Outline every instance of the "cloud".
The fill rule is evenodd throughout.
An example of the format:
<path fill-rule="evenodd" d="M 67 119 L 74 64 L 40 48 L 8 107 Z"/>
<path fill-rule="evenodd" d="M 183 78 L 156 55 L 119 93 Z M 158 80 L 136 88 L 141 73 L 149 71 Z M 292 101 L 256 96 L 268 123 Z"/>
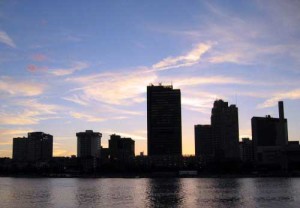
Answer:
<path fill-rule="evenodd" d="M 29 99 L 31 100 L 15 100 L 15 103 L 11 103 L 7 109 L 4 109 L 0 110 L 0 124 L 5 125 L 30 125 L 37 124 L 42 120 L 46 120 L 50 119 L 59 118 L 57 115 L 57 111 L 60 110 L 60 107 L 56 105 L 47 104 L 41 103 L 38 101 L 34 99 Z"/>
<path fill-rule="evenodd" d="M 79 71 L 85 69 L 89 67 L 89 64 L 88 64 L 84 62 L 75 62 L 73 66 L 69 68 L 65 68 L 55 69 L 50 70 L 49 73 L 54 75 L 57 76 L 64 76 L 72 74 L 77 71 Z"/>
<path fill-rule="evenodd" d="M 287 1 L 273 0 L 276 2 L 271 4 L 264 1 L 254 1 L 250 3 L 252 8 L 252 12 L 241 13 L 231 9 L 229 7 L 208 1 L 204 3 L 208 13 L 198 14 L 200 24 L 189 29 L 176 26 L 176 29 L 165 27 L 159 28 L 155 31 L 166 33 L 169 35 L 182 36 L 190 41 L 204 43 L 213 43 L 213 47 L 209 49 L 207 54 L 201 58 L 201 62 L 213 64 L 218 64 L 227 63 L 243 65 L 261 65 L 268 66 L 272 65 L 276 67 L 285 59 L 288 58 L 298 65 L 294 68 L 298 69 L 300 53 L 299 48 L 299 28 L 300 14 L 298 10 L 300 3 L 293 0 Z M 161 62 L 163 67 L 164 63 L 169 64 L 178 60 L 175 58 L 170 57 Z M 252 15 L 254 11 L 257 15 Z"/>
<path fill-rule="evenodd" d="M 241 55 L 235 52 L 233 53 L 228 53 L 217 55 L 214 56 L 209 58 L 209 62 L 214 63 L 214 64 L 227 62 L 236 63 L 241 63 L 241 57 L 242 59 Z"/>
<path fill-rule="evenodd" d="M 90 122 L 101 122 L 105 120 L 106 120 L 106 119 L 98 117 L 97 116 L 84 113 L 76 112 L 71 112 L 70 114 L 73 118 L 80 119 Z"/>
<path fill-rule="evenodd" d="M 190 51 L 186 54 L 181 56 L 173 57 L 168 57 L 157 63 L 152 66 L 153 69 L 157 71 L 181 67 L 191 66 L 198 63 L 201 59 L 202 55 L 206 53 L 207 51 L 211 49 L 212 45 L 211 44 L 203 43 L 199 43 L 194 49 Z"/>
<path fill-rule="evenodd" d="M 7 93 L 14 96 L 35 96 L 40 95 L 43 93 L 45 86 L 46 85 L 30 81 L 26 81 L 16 80 L 9 77 L 0 77 L 0 91 Z"/>
<path fill-rule="evenodd" d="M 34 130 L 30 129 L 0 129 L 0 133 L 1 137 L 7 136 L 11 137 L 12 136 L 16 137 L 19 136 L 23 136 L 27 134 L 28 132 L 32 132 Z"/>
<path fill-rule="evenodd" d="M 105 134 L 111 135 L 114 134 L 120 135 L 122 137 L 128 137 L 133 139 L 134 140 L 148 140 L 146 139 L 147 137 L 147 132 L 138 130 L 139 131 L 127 132 L 118 132 L 108 129 L 101 131 Z"/>
<path fill-rule="evenodd" d="M 213 84 L 213 85 L 232 84 L 250 84 L 250 82 L 240 78 L 235 77 L 217 76 L 209 76 L 203 77 L 205 76 L 201 77 L 173 77 L 171 78 L 174 83 L 174 86 L 179 87 L 193 86 L 204 85 L 208 85 Z"/>
<path fill-rule="evenodd" d="M 82 96 L 74 94 L 73 95 L 68 97 L 64 97 L 63 99 L 68 101 L 73 102 L 80 105 L 87 106 L 89 105 L 88 100 Z"/>
<path fill-rule="evenodd" d="M 32 55 L 31 59 L 34 61 L 40 61 L 38 62 L 44 61 L 48 59 L 46 55 L 42 54 L 36 54 Z"/>
<path fill-rule="evenodd" d="M 117 108 L 107 105 L 103 105 L 100 107 L 104 110 L 102 111 L 109 112 L 116 114 L 129 115 L 133 116 L 144 115 L 144 113 L 139 111 L 129 110 L 121 109 Z"/>
<path fill-rule="evenodd" d="M 152 72 L 147 72 L 143 69 L 141 70 L 137 70 L 129 73 L 127 72 L 103 73 L 96 74 L 66 79 L 71 82 L 76 83 L 82 87 L 75 90 L 82 92 L 85 97 L 91 101 L 97 101 L 103 103 L 117 105 L 129 105 L 142 102 L 145 100 L 144 95 L 146 91 L 146 86 L 150 83 L 154 82 L 157 78 L 156 74 Z"/>
<path fill-rule="evenodd" d="M 27 67 L 27 69 L 28 71 L 33 73 L 36 72 L 40 72 L 47 71 L 48 68 L 46 67 L 41 67 L 33 64 L 29 64 Z"/>
<path fill-rule="evenodd" d="M 11 151 L 12 139 L 13 138 L 18 137 L 22 137 L 26 135 L 27 135 L 28 132 L 32 132 L 34 130 L 30 129 L 0 129 L 0 139 L 1 137 L 0 145 L 6 146 L 7 144 L 10 148 Z"/>
<path fill-rule="evenodd" d="M 257 107 L 260 108 L 266 108 L 271 107 L 277 105 L 278 101 L 287 99 L 292 100 L 296 100 L 300 99 L 300 89 L 294 89 L 289 91 L 276 93 L 271 97 L 273 98 L 268 99 L 264 102 L 258 105 Z"/>
<path fill-rule="evenodd" d="M 3 31 L 0 31 L 0 42 L 1 42 L 13 48 L 16 48 L 16 46 L 13 40 L 9 37 L 7 33 Z"/>
<path fill-rule="evenodd" d="M 220 95 L 215 93 L 209 92 L 197 92 L 190 90 L 188 92 L 184 93 L 184 97 L 183 95 L 181 101 L 183 107 L 189 110 L 195 111 L 207 114 L 210 113 L 210 110 L 212 107 L 213 102 L 218 98 L 226 99 L 227 98 L 223 95 Z"/>

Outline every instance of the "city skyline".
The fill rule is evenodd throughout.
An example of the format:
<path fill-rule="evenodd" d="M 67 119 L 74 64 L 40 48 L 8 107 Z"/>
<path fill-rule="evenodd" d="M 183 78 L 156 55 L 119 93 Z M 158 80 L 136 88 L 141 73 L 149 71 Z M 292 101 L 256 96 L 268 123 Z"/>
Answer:
<path fill-rule="evenodd" d="M 41 131 L 49 133 L 54 137 L 54 156 L 68 156 L 76 153 L 76 133 L 88 129 L 103 133 L 102 143 L 104 147 L 108 146 L 109 135 L 115 133 L 135 140 L 136 153 L 143 151 L 147 154 L 146 86 L 152 83 L 174 84 L 174 88 L 181 90 L 182 102 L 182 154 L 194 154 L 194 124 L 210 124 L 210 110 L 215 99 L 222 99 L 238 106 L 239 112 L 240 141 L 243 137 L 251 137 L 251 117 L 256 116 L 264 116 L 269 114 L 273 117 L 277 117 L 277 101 L 283 100 L 285 104 L 285 117 L 289 122 L 288 129 L 289 141 L 300 140 L 300 115 L 299 111 L 300 101 L 299 75 L 300 59 L 300 15 L 298 11 L 300 3 L 295 1 L 283 1 L 261 2 L 257 1 L 226 3 L 222 1 L 196 1 L 184 2 L 180 1 L 152 2 L 143 2 L 130 1 L 114 3 L 109 1 L 91 1 L 87 3 L 76 1 L 27 2 L 15 1 L 1 1 L 0 17 L 0 157 L 12 157 L 12 138 L 26 135 L 29 132 Z"/>
<path fill-rule="evenodd" d="M 199 124 L 194 125 L 195 157 L 213 158 L 217 159 L 223 158 L 235 160 L 242 157 L 239 153 L 239 143 L 248 140 L 256 145 L 257 138 L 254 138 L 253 135 L 260 135 L 263 146 L 276 146 L 280 147 L 293 144 L 299 144 L 300 141 L 289 141 L 288 136 L 288 121 L 284 117 L 284 106 L 283 101 L 278 101 L 279 111 L 279 118 L 272 117 L 269 115 L 262 117 L 252 117 L 251 120 L 252 135 L 251 140 L 244 138 L 237 140 L 239 132 L 238 121 L 238 109 L 236 105 L 232 105 L 228 106 L 228 102 L 221 100 L 215 100 L 212 108 L 211 123 L 203 125 Z M 151 146 L 151 154 L 147 156 L 159 156 L 163 157 L 167 155 L 172 156 L 191 156 L 182 154 L 182 146 L 181 135 L 178 139 L 178 129 L 181 133 L 181 119 L 179 119 L 180 126 L 173 124 L 178 124 L 178 115 L 180 118 L 181 105 L 178 109 L 178 98 L 180 102 L 180 89 L 173 89 L 173 85 L 162 86 L 160 83 L 157 87 L 151 84 L 148 88 L 148 108 L 147 123 L 150 124 L 150 133 L 147 139 L 148 145 L 147 150 Z M 135 140 L 126 137 L 122 137 L 114 133 L 110 135 L 108 147 L 103 147 L 101 143 L 102 133 L 91 130 L 85 130 L 85 132 L 76 132 L 77 142 L 77 157 L 86 157 L 91 156 L 96 158 L 100 157 L 101 149 L 110 149 L 112 139 L 115 141 L 120 140 L 133 142 L 133 148 L 130 146 L 131 151 L 135 152 L 134 144 Z M 51 137 L 51 152 L 53 152 L 53 136 L 42 132 L 28 132 L 28 138 L 24 137 L 16 137 L 12 139 L 13 143 L 12 147 L 13 159 L 17 149 L 18 158 L 22 158 L 23 154 L 27 155 L 26 144 L 31 135 L 37 138 L 43 135 Z M 162 116 L 158 116 L 157 112 L 164 113 L 159 111 L 161 106 L 163 108 L 169 107 L 171 111 L 166 113 Z M 140 156 L 144 156 L 144 152 L 140 152 L 134 155 Z M 264 126 L 257 129 L 257 122 Z M 169 135 L 165 139 L 161 135 Z M 159 129 L 154 131 L 152 130 L 153 127 Z M 160 138 L 154 142 L 153 138 Z M 177 112 L 171 116 L 172 111 Z M 116 142 L 114 146 L 119 147 Z M 66 156 L 75 156 L 73 155 L 63 155 Z M 161 126 L 157 125 L 160 122 Z"/>

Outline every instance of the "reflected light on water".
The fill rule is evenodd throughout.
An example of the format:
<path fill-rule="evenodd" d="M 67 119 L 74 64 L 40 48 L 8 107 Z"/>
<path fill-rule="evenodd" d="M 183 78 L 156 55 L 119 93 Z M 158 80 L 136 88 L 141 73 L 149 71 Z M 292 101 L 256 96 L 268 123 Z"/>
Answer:
<path fill-rule="evenodd" d="M 89 207 L 298 207 L 299 203 L 300 185 L 300 179 L 296 178 L 229 178 L 225 179 L 215 178 L 186 178 L 134 179 L 122 179 L 118 178 L 110 179 L 78 179 L 74 178 L 66 179 L 34 178 L 0 178 L 0 201 L 1 207 Z"/>

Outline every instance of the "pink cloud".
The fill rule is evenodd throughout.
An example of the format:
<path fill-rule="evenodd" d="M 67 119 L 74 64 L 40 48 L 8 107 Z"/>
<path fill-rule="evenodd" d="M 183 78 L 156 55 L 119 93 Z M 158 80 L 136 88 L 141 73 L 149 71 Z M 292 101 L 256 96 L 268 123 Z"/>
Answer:
<path fill-rule="evenodd" d="M 37 66 L 33 64 L 29 64 L 27 67 L 27 69 L 28 71 L 33 73 L 38 72 L 48 71 L 46 70 L 49 68 L 45 67 Z"/>
<path fill-rule="evenodd" d="M 47 60 L 47 56 L 43 54 L 35 54 L 31 57 L 33 61 L 43 61 Z"/>

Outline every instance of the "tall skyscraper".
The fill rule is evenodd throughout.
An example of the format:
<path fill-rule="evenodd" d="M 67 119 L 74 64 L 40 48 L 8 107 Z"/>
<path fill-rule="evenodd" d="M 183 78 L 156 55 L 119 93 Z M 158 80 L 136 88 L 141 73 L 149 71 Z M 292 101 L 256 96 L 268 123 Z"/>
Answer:
<path fill-rule="evenodd" d="M 135 141 L 130 138 L 124 138 L 118 135 L 114 134 L 110 136 L 109 145 L 110 158 L 115 159 L 121 160 L 125 160 L 131 158 L 135 156 Z"/>
<path fill-rule="evenodd" d="M 30 132 L 32 133 L 28 133 L 28 137 L 18 138 L 14 138 L 13 141 L 13 158 L 14 160 L 23 161 L 35 162 L 40 161 L 46 161 L 51 159 L 53 155 L 53 136 L 42 132 Z"/>
<path fill-rule="evenodd" d="M 195 125 L 195 130 L 194 128 L 195 134 L 195 154 L 198 158 L 199 157 L 203 158 L 203 160 L 207 161 L 213 158 L 214 156 L 214 145 L 213 134 L 211 125 Z"/>
<path fill-rule="evenodd" d="M 201 156 L 205 159 L 224 160 L 239 160 L 239 138 L 238 115 L 238 110 L 236 106 L 232 105 L 228 106 L 228 102 L 224 102 L 223 100 L 216 100 L 212 109 L 211 121 L 211 125 L 195 125 L 195 142 L 196 156 Z"/>
<path fill-rule="evenodd" d="M 96 158 L 100 157 L 101 141 L 102 134 L 98 132 L 94 132 L 91 130 L 85 130 L 87 131 L 83 132 L 76 133 L 77 139 L 77 157 L 83 158 L 92 157 Z"/>
<path fill-rule="evenodd" d="M 147 123 L 148 137 L 147 141 L 148 153 L 149 156 L 164 155 L 182 155 L 182 141 L 181 118 L 181 94 L 179 89 L 173 89 L 173 85 L 164 86 L 160 84 L 157 86 L 151 85 L 147 87 Z"/>
<path fill-rule="evenodd" d="M 279 118 L 273 118 L 268 115 L 265 117 L 254 117 L 251 119 L 252 131 L 252 136 L 254 148 L 254 152 L 255 160 L 259 162 L 263 162 L 269 160 L 267 157 L 271 158 L 271 157 L 275 158 L 275 156 L 270 156 L 271 152 L 273 151 L 272 155 L 275 155 L 275 151 L 280 152 L 280 149 L 288 144 L 287 118 L 286 120 L 284 117 L 283 101 L 279 101 L 278 106 L 279 114 Z M 268 152 L 269 156 L 265 156 Z"/>
<path fill-rule="evenodd" d="M 239 145 L 240 145 L 240 157 L 243 162 L 253 162 L 254 158 L 253 149 L 253 144 L 252 140 L 251 140 L 248 138 L 242 138 L 242 140 Z"/>
<path fill-rule="evenodd" d="M 212 128 L 213 132 L 213 136 L 215 141 L 215 152 L 216 156 L 220 158 L 233 159 L 239 159 L 239 135 L 238 112 L 238 108 L 234 105 L 228 106 L 228 102 L 224 102 L 223 100 L 217 100 L 214 102 L 214 106 L 212 110 L 211 121 Z"/>

